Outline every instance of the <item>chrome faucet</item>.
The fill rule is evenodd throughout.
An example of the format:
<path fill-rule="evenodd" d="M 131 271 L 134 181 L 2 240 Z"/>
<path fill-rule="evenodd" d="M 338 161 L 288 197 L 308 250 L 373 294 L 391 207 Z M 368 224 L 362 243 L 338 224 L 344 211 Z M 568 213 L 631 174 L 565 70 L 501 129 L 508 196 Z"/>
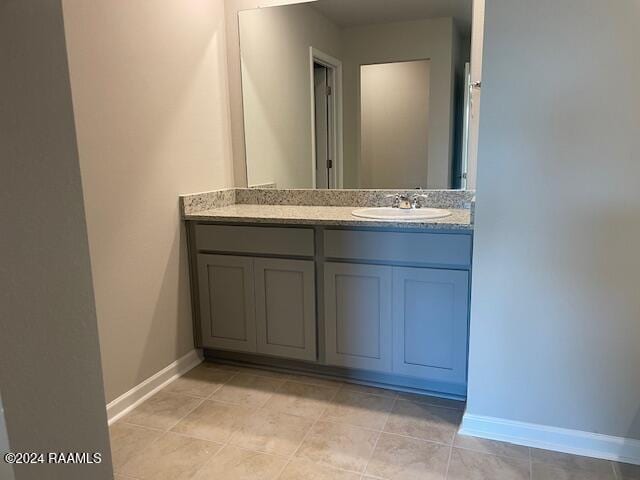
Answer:
<path fill-rule="evenodd" d="M 421 208 L 422 206 L 420 200 L 422 198 L 428 198 L 427 195 L 421 194 L 413 194 L 409 195 L 405 194 L 396 194 L 394 195 L 387 195 L 386 198 L 393 198 L 392 207 L 402 209 L 404 210 Z"/>

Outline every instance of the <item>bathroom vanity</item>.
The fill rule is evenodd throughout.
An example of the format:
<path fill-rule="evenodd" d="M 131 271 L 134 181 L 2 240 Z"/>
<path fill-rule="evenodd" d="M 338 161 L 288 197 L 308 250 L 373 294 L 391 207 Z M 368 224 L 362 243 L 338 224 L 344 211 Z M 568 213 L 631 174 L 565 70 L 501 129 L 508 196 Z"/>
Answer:
<path fill-rule="evenodd" d="M 472 231 L 468 210 L 452 209 L 450 217 L 433 220 L 402 222 L 375 221 L 354 217 L 351 206 L 322 206 L 233 204 L 185 212 L 193 299 L 195 343 L 208 357 L 354 379 L 365 383 L 440 393 L 463 398 L 466 393 L 467 358 Z"/>

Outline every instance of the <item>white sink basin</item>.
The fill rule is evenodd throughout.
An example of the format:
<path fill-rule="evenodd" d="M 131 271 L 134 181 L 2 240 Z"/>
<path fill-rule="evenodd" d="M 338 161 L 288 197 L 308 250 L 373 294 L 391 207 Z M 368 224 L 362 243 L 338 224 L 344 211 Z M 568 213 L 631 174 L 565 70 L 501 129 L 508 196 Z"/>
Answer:
<path fill-rule="evenodd" d="M 433 219 L 446 217 L 451 215 L 450 211 L 444 209 L 428 208 L 404 209 L 388 207 L 372 207 L 353 210 L 352 215 L 359 217 L 365 218 L 395 221 L 400 220 L 416 220 Z"/>

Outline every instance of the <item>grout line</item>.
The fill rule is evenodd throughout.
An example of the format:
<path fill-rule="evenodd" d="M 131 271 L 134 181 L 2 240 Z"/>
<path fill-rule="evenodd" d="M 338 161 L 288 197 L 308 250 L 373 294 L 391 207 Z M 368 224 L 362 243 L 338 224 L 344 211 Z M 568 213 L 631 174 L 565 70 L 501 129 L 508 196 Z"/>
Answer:
<path fill-rule="evenodd" d="M 194 411 L 206 401 L 206 399 L 200 399 L 200 402 L 192 408 L 184 415 L 181 417 L 165 431 L 169 431 L 176 426 L 184 419 L 190 414 Z"/>
<path fill-rule="evenodd" d="M 447 446 L 447 447 L 452 446 L 452 444 L 438 441 L 421 438 L 402 434 L 392 432 L 384 431 L 384 430 L 379 432 L 393 436 L 409 439 L 424 442 L 438 445 Z M 478 452 L 476 453 L 480 453 L 482 452 Z"/>
<path fill-rule="evenodd" d="M 291 458 L 288 458 L 286 462 L 284 463 L 283 467 L 279 470 L 278 474 L 274 477 L 276 480 L 280 478 L 286 469 L 288 467 L 292 460 Z"/>
<path fill-rule="evenodd" d="M 276 480 L 280 477 L 286 468 L 291 462 L 294 458 L 316 425 L 325 412 L 329 405 L 333 400 L 342 387 L 339 387 L 334 393 L 332 397 L 328 401 L 326 406 L 318 416 L 313 422 L 303 437 L 300 443 L 289 457 L 286 463 L 278 473 Z"/>
<path fill-rule="evenodd" d="M 218 388 L 217 388 L 210 394 L 205 398 L 209 400 L 218 392 L 225 386 L 229 384 L 234 378 L 238 376 L 238 372 L 230 372 L 232 373 L 230 377 L 224 382 L 221 383 Z"/>
<path fill-rule="evenodd" d="M 216 445 L 221 447 L 221 448 L 227 443 L 218 441 L 212 440 L 208 438 L 195 435 L 186 434 L 181 432 L 169 431 L 165 433 L 168 433 L 173 435 L 180 436 L 186 438 L 194 439 L 208 442 Z"/>
<path fill-rule="evenodd" d="M 210 398 L 208 399 L 204 399 L 204 402 L 211 402 L 228 406 L 237 407 L 248 409 L 258 409 L 261 407 L 254 405 L 249 405 L 245 403 L 239 403 L 233 402 L 226 400 L 222 400 L 215 398 Z"/>
<path fill-rule="evenodd" d="M 395 407 L 398 400 L 398 395 L 396 394 L 394 398 L 390 408 L 385 417 L 385 419 L 381 429 L 378 433 L 369 457 L 366 462 L 360 478 L 362 479 L 366 473 L 368 467 L 372 459 L 377 447 L 379 441 L 384 431 L 390 417 Z"/>
<path fill-rule="evenodd" d="M 180 396 L 199 399 L 205 399 L 206 397 L 195 395 L 188 393 L 174 392 L 166 390 L 163 388 L 151 397 L 150 397 L 136 407 L 136 409 L 140 407 L 142 405 L 146 403 L 157 395 L 161 393 L 171 396 Z"/>
<path fill-rule="evenodd" d="M 291 458 L 294 458 L 311 432 L 315 427 L 331 404 L 335 398 L 342 387 L 340 387 L 334 392 L 331 398 L 327 400 L 327 404 L 325 406 L 316 418 L 298 446 L 291 456 Z"/>
<path fill-rule="evenodd" d="M 453 450 L 453 442 L 450 448 L 448 458 L 445 471 L 445 480 L 447 480 L 449 476 L 449 470 L 451 462 Z"/>
<path fill-rule="evenodd" d="M 114 425 L 118 424 L 119 425 L 126 425 L 157 432 L 162 433 L 166 432 L 165 430 L 154 427 L 144 426 L 146 425 L 140 425 L 126 421 L 122 420 L 118 420 Z"/>
<path fill-rule="evenodd" d="M 361 474 L 361 478 L 365 475 L 370 462 L 374 454 L 381 436 L 382 436 L 382 431 L 379 431 L 377 435 L 373 447 L 365 464 Z"/>
<path fill-rule="evenodd" d="M 235 430 L 228 435 L 226 440 L 224 443 L 214 442 L 221 446 L 219 450 L 208 459 L 194 472 L 194 476 L 215 458 L 220 455 L 223 450 L 229 446 L 243 450 L 272 456 L 279 458 L 284 458 L 281 456 L 272 454 L 265 452 L 258 452 L 254 450 L 247 449 L 240 446 L 231 444 L 231 440 L 235 432 Z M 246 407 L 246 405 L 240 405 L 228 402 L 222 402 L 218 400 L 214 400 L 210 398 L 208 401 L 220 403 L 224 405 L 239 406 Z M 234 378 L 244 372 L 236 371 L 220 388 L 230 382 Z M 285 467 L 278 473 L 279 477 Z M 269 397 L 269 399 L 273 396 L 273 392 Z M 285 468 L 288 463 L 288 461 L 286 461 Z M 271 377 L 261 377 L 264 378 L 273 378 Z M 284 384 L 284 381 L 278 388 Z M 189 435 L 185 435 L 183 436 L 189 437 Z M 211 396 L 213 396 L 214 392 Z"/>
<path fill-rule="evenodd" d="M 454 441 L 452 445 L 455 449 L 462 450 L 485 455 L 496 456 L 496 457 L 512 459 L 513 460 L 526 461 L 530 462 L 530 454 L 531 453 L 527 452 L 527 458 L 510 455 L 506 455 L 498 453 L 485 451 L 464 446 L 456 445 L 454 436 Z M 509 443 L 507 442 L 499 442 L 502 443 Z M 433 443 L 439 443 L 438 441 Z"/>
<path fill-rule="evenodd" d="M 620 475 L 618 475 L 618 469 L 616 468 L 616 464 L 612 461 L 611 460 L 611 464 L 613 472 L 613 478 L 617 480 L 624 480 L 620 473 Z"/>

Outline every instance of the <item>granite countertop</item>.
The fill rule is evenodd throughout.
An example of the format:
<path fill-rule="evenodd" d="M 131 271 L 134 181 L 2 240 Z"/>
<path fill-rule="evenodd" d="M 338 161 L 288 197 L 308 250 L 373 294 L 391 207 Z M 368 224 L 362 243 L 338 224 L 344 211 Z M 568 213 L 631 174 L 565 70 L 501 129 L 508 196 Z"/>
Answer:
<path fill-rule="evenodd" d="M 237 222 L 279 224 L 312 225 L 322 225 L 417 229 L 438 229 L 468 231 L 473 231 L 469 209 L 460 209 L 448 208 L 452 215 L 440 219 L 405 220 L 401 221 L 393 220 L 366 219 L 353 216 L 351 212 L 359 207 L 352 206 L 319 206 L 234 204 L 215 208 L 203 210 L 183 215 L 186 220 L 197 220 L 211 222 Z"/>

